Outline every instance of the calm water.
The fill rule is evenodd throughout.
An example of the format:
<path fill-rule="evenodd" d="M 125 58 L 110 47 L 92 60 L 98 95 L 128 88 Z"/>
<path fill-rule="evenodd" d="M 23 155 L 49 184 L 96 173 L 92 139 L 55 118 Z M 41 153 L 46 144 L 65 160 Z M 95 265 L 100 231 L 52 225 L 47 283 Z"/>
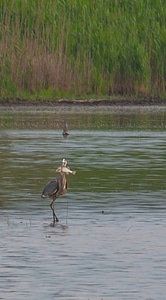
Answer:
<path fill-rule="evenodd" d="M 0 299 L 29 299 L 102 300 L 109 299 L 113 300 L 126 299 L 164 300 L 166 292 L 166 217 L 166 108 L 145 108 L 130 108 L 95 108 L 71 109 L 33 110 L 9 109 L 0 111 L 0 165 L 1 183 L 0 206 Z M 56 175 L 55 170 L 60 165 L 62 158 L 66 158 L 71 169 L 77 172 L 75 176 L 71 175 L 67 176 L 69 186 L 68 193 L 56 201 L 56 213 L 61 221 L 55 228 L 51 227 L 52 215 L 49 205 L 51 201 L 40 198 L 44 185 Z M 64 118 L 68 120 L 70 133 L 67 139 L 62 138 L 62 124 Z"/>

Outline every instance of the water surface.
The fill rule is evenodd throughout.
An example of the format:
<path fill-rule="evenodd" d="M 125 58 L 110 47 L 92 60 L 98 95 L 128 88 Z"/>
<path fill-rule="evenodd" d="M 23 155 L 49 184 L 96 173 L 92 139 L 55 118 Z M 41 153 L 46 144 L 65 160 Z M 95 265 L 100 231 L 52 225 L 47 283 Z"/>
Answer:
<path fill-rule="evenodd" d="M 1 168 L 0 223 L 1 240 L 0 247 L 0 299 L 92 299 L 96 300 L 100 299 L 165 299 L 166 287 L 166 247 L 165 236 L 166 224 L 165 220 L 166 206 L 165 192 L 166 172 L 166 108 L 156 108 L 104 108 L 99 110 L 95 108 L 89 108 L 81 110 L 65 108 L 61 110 L 14 110 L 1 111 L 0 132 L 0 164 Z M 49 200 L 45 200 L 40 197 L 44 185 L 50 180 L 56 176 L 55 170 L 60 165 L 62 158 L 66 158 L 71 169 L 77 171 L 75 176 L 68 176 L 69 189 L 67 194 L 56 201 L 56 211 L 61 222 L 55 227 L 51 227 L 52 217 Z M 69 138 L 64 139 L 62 135 L 62 126 L 64 117 L 69 122 Z"/>

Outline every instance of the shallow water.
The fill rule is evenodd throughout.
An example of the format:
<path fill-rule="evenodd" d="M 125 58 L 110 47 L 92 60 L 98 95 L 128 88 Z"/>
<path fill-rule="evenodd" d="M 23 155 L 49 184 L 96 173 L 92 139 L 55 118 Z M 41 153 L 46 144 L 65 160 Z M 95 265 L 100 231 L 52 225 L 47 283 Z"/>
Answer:
<path fill-rule="evenodd" d="M 165 236 L 166 224 L 165 220 L 166 206 L 165 190 L 166 174 L 166 108 L 145 108 L 129 109 L 107 108 L 99 111 L 91 108 L 87 110 L 75 111 L 65 108 L 63 112 L 59 111 L 24 111 L 18 110 L 1 111 L 0 134 L 0 164 L 1 168 L 0 223 L 1 240 L 0 247 L 0 299 L 66 299 L 92 299 L 96 300 L 107 299 L 165 299 L 166 287 L 166 247 Z M 56 201 L 56 213 L 61 221 L 56 227 L 51 227 L 52 217 L 49 200 L 44 200 L 40 196 L 44 186 L 47 182 L 56 176 L 55 171 L 64 156 L 68 161 L 68 166 L 77 172 L 75 176 L 71 175 L 67 176 L 69 185 L 68 193 Z M 62 138 L 62 118 L 68 119 L 70 134 L 67 139 Z"/>

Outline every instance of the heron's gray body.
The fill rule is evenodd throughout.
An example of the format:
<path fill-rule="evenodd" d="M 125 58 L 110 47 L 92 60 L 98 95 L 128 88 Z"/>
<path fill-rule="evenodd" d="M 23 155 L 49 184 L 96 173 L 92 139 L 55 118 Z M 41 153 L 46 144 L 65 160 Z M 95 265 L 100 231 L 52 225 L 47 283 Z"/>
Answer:
<path fill-rule="evenodd" d="M 49 197 L 50 199 L 53 195 L 53 194 L 57 193 L 57 192 L 59 188 L 59 185 L 57 177 L 56 179 L 54 179 L 47 184 L 44 189 L 42 193 L 42 197 L 45 198 Z"/>
<path fill-rule="evenodd" d="M 55 199 L 60 196 L 63 195 L 67 192 L 67 181 L 64 173 L 58 177 L 50 181 L 45 187 L 42 193 L 42 197 L 45 198 L 49 197 L 50 198 L 54 198 L 55 196 Z"/>

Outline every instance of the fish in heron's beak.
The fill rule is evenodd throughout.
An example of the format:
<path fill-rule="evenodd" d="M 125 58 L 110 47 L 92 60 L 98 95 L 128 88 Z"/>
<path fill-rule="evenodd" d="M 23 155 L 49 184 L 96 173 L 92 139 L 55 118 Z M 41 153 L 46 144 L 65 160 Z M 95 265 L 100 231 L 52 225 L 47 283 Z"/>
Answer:
<path fill-rule="evenodd" d="M 66 173 L 68 175 L 69 174 L 71 174 L 75 175 L 76 173 L 76 171 L 73 171 L 68 168 L 64 166 L 58 168 L 57 167 L 56 172 L 61 173 Z"/>

